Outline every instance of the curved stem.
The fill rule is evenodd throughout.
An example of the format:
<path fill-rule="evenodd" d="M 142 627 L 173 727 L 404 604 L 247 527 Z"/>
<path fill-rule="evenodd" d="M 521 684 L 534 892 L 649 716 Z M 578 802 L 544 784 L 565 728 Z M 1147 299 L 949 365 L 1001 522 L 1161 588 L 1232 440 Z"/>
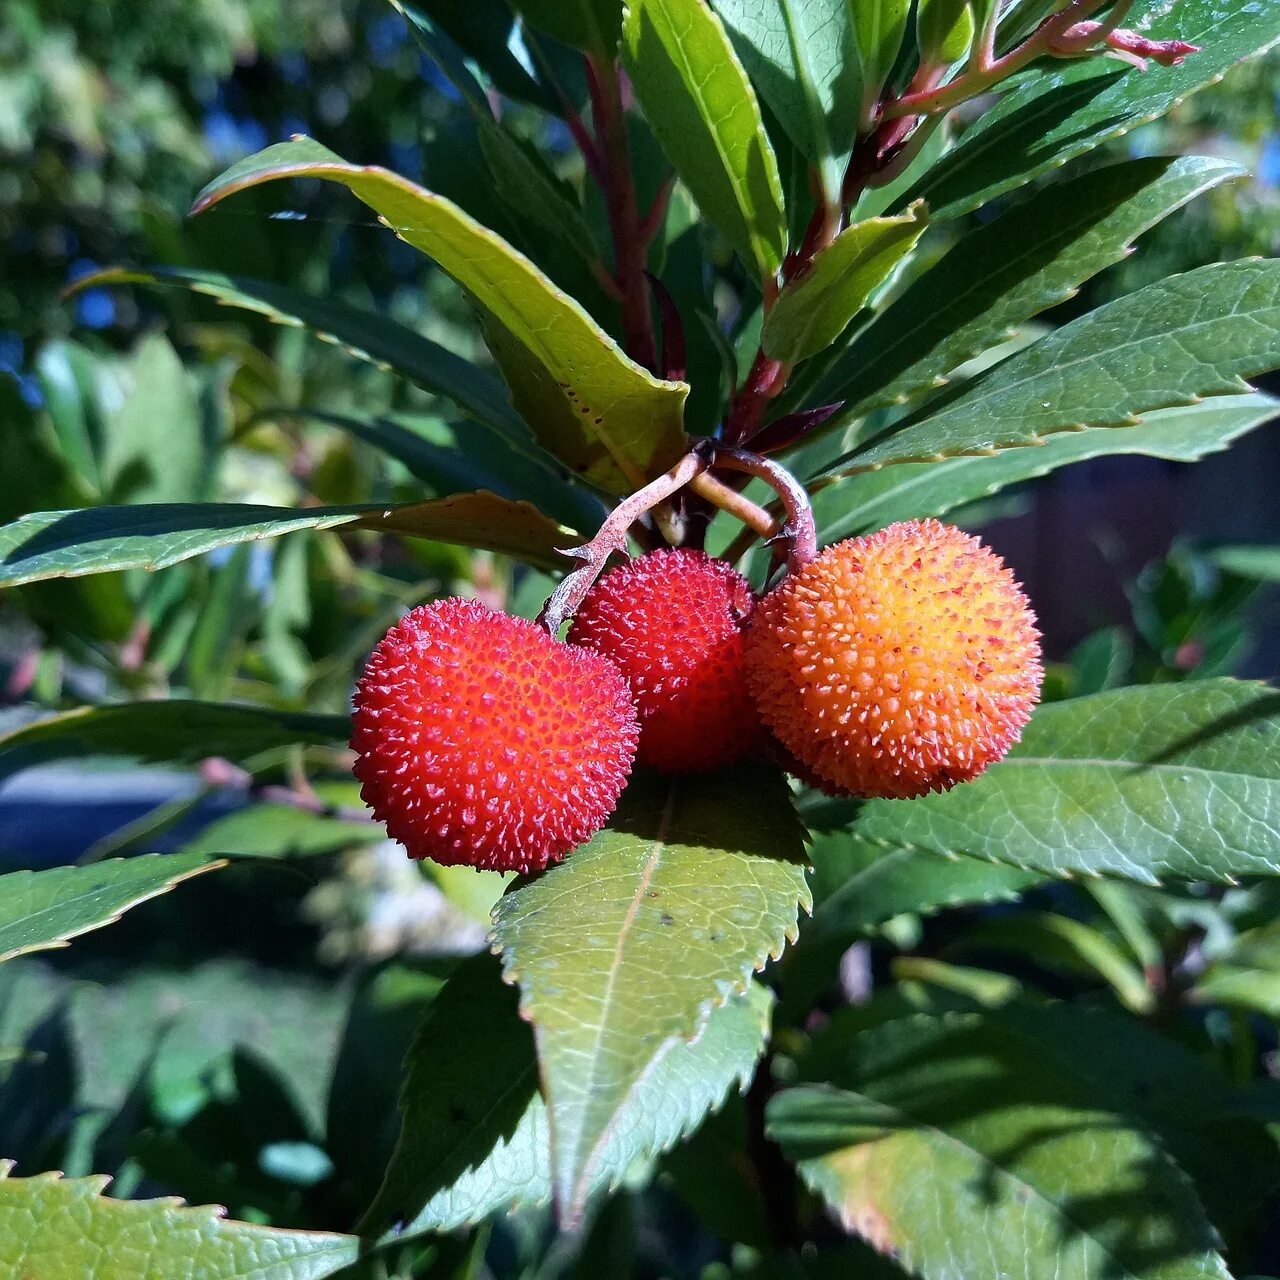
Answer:
<path fill-rule="evenodd" d="M 817 537 L 815 520 L 807 491 L 791 472 L 777 462 L 745 450 L 713 442 L 713 465 L 746 473 L 761 479 L 776 491 L 787 514 L 786 522 L 774 537 L 788 541 L 786 563 L 789 572 L 794 572 L 812 560 L 817 555 Z"/>
<path fill-rule="evenodd" d="M 628 533 L 633 523 L 659 506 L 687 485 L 711 464 L 703 452 L 689 452 L 669 471 L 622 501 L 608 516 L 595 536 L 583 546 L 566 550 L 562 554 L 585 562 L 562 580 L 544 606 L 539 620 L 552 637 L 557 636 L 562 625 L 575 613 L 612 554 L 626 552 Z"/>

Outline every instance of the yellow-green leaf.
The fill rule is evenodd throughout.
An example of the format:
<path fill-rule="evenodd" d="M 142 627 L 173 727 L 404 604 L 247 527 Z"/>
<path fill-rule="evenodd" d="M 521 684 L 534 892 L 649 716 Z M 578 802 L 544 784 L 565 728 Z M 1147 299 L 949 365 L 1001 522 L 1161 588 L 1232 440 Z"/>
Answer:
<path fill-rule="evenodd" d="M 564 294 L 528 259 L 453 203 L 385 169 L 351 164 L 308 137 L 273 146 L 233 166 L 200 193 L 193 208 L 200 213 L 235 192 L 279 178 L 310 177 L 337 181 L 373 209 L 396 234 L 434 259 L 491 314 L 511 339 L 500 357 L 518 408 L 542 444 L 590 482 L 614 492 L 628 492 L 669 467 L 686 447 L 682 417 L 687 384 L 659 380 L 629 358 L 576 301 Z"/>

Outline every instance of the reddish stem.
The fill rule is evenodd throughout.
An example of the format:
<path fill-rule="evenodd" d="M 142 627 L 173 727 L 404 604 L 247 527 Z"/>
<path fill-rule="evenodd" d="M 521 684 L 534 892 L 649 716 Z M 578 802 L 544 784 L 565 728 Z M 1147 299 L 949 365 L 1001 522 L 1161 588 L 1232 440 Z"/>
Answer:
<path fill-rule="evenodd" d="M 622 293 L 621 308 L 625 345 L 632 359 L 652 370 L 657 361 L 652 313 L 645 273 L 646 245 L 643 239 L 630 160 L 630 145 L 617 65 L 587 58 L 587 77 L 603 159 L 606 201 L 615 254 L 616 277 Z"/>

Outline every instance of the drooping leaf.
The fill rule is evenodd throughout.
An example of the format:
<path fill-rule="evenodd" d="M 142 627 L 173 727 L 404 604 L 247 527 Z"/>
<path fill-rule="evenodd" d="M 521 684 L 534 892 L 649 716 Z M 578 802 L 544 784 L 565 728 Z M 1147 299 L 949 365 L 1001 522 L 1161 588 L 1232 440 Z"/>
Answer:
<path fill-rule="evenodd" d="M 937 411 L 919 420 L 885 430 L 823 469 L 824 476 L 890 463 L 929 460 L 1031 445 L 1054 433 L 1086 427 L 1126 428 L 1137 424 L 1142 413 L 1195 402 L 1202 397 L 1248 390 L 1244 378 L 1280 366 L 1280 264 L 1269 261 L 1243 261 L 1209 266 L 1153 284 L 1081 317 L 1003 362 Z"/>
<path fill-rule="evenodd" d="M 380 1232 L 392 1224 L 401 1237 L 421 1232 L 453 1230 L 514 1206 L 546 1203 L 553 1193 L 547 1107 L 537 1091 L 537 1064 L 532 1030 L 519 1018 L 517 992 L 501 983 L 499 968 L 490 957 L 476 957 L 460 968 L 422 1025 L 409 1055 L 402 1102 L 404 1119 L 400 1140 L 382 1187 L 363 1224 L 365 1231 Z M 590 1195 L 613 1186 L 635 1161 L 656 1156 L 698 1125 L 708 1110 L 720 1104 L 729 1088 L 746 1082 L 767 1035 L 771 1000 L 766 990 L 754 984 L 746 994 L 712 1011 L 693 1042 L 675 1041 L 639 1084 L 590 1172 Z M 451 1046 L 447 1063 L 441 1060 L 440 1044 Z"/>
<path fill-rule="evenodd" d="M 1153 0 L 1125 20 L 1153 40 L 1181 39 L 1201 48 L 1175 68 L 1153 64 L 1144 72 L 1098 57 L 1063 62 L 1031 72 L 970 129 L 955 148 L 902 197 L 901 204 L 924 197 L 936 222 L 956 217 L 1167 112 L 1192 93 L 1218 80 L 1236 63 L 1261 54 L 1280 41 L 1280 4 L 1273 0 L 1224 7 L 1218 0 L 1181 0 L 1173 6 Z"/>
<path fill-rule="evenodd" d="M 76 709 L 38 720 L 0 736 L 0 778 L 45 761 L 85 756 L 116 756 L 154 762 L 193 763 L 215 755 L 238 761 L 274 748 L 303 744 L 345 744 L 351 733 L 347 717 L 280 711 L 264 707 L 176 700 L 142 701 Z"/>
<path fill-rule="evenodd" d="M 786 247 L 786 221 L 776 158 L 769 142 L 754 91 L 720 21 L 702 0 L 634 0 L 628 9 L 623 28 L 624 59 L 642 107 L 662 146 L 708 219 L 722 231 L 740 255 L 762 275 L 777 271 Z"/>
<path fill-rule="evenodd" d="M 507 893 L 495 909 L 495 940 L 503 952 L 506 975 L 522 987 L 521 1011 L 534 1026 L 543 1091 L 551 1115 L 553 1188 L 561 1216 L 570 1223 L 580 1218 L 601 1151 L 646 1072 L 671 1044 L 694 1037 L 708 1010 L 746 988 L 747 979 L 794 936 L 799 908 L 809 903 L 803 870 L 802 834 L 782 779 L 770 771 L 742 768 L 728 774 L 668 781 L 642 775 L 633 782 L 609 828 L 544 875 Z"/>
<path fill-rule="evenodd" d="M 330 295 L 312 295 L 274 283 L 186 268 L 156 267 L 141 269 L 114 268 L 93 273 L 76 281 L 75 289 L 125 284 L 181 286 L 216 300 L 220 304 L 257 313 L 278 324 L 302 326 L 356 358 L 393 370 L 426 390 L 448 398 L 476 420 L 496 425 L 510 434 L 524 434 L 527 429 L 511 407 L 504 387 L 497 378 L 392 318 L 354 306 Z"/>
<path fill-rule="evenodd" d="M 564 43 L 602 59 L 611 58 L 617 49 L 623 9 L 623 0 L 513 0 L 513 6 L 530 24 Z"/>
<path fill-rule="evenodd" d="M 311 529 L 329 529 L 347 526 L 501 551 L 545 568 L 564 567 L 557 550 L 574 540 L 532 506 L 482 491 L 400 506 L 362 504 L 343 507 L 283 508 L 234 503 L 151 504 L 33 513 L 0 528 L 0 587 L 130 568 L 157 570 L 220 547 Z"/>
<path fill-rule="evenodd" d="M 202 191 L 193 208 L 198 212 L 245 188 L 286 177 L 314 177 L 337 181 L 381 215 L 402 239 L 425 252 L 468 291 L 513 341 L 497 354 L 512 387 L 516 406 L 541 442 L 588 480 L 614 492 L 629 491 L 671 465 L 686 446 L 681 423 L 686 384 L 661 381 L 630 360 L 578 304 L 557 289 L 531 262 L 452 203 L 380 167 L 351 165 L 311 139 L 303 138 L 271 147 L 236 164 Z"/>
<path fill-rule="evenodd" d="M 833 1084 L 784 1090 L 769 1107 L 770 1132 L 799 1163 L 802 1175 L 850 1228 L 924 1280 L 990 1273 L 1013 1277 L 1094 1280 L 1118 1276 L 1156 1280 L 1227 1276 L 1214 1231 L 1189 1181 L 1112 1084 L 1079 1067 L 1094 1043 L 1081 1041 L 1074 1054 L 1062 1055 L 1061 1037 L 1049 1049 L 1015 1022 L 1010 1035 L 996 1015 L 954 1014 L 900 1019 L 829 1045 L 822 1063 Z"/>
<path fill-rule="evenodd" d="M 813 503 L 821 541 L 827 543 L 886 526 L 898 520 L 942 515 L 963 505 L 988 497 L 1011 485 L 1046 475 L 1057 468 L 1099 456 L 1135 454 L 1180 462 L 1192 462 L 1226 448 L 1234 440 L 1280 415 L 1280 401 L 1258 393 L 1217 397 L 1194 405 L 1156 411 L 1145 416 L 1141 425 L 1124 429 L 1098 428 L 1052 435 L 1042 447 L 1008 450 L 991 457 L 958 457 L 939 462 L 897 465 L 845 477 L 815 494 Z"/>
<path fill-rule="evenodd" d="M 1027 320 L 1070 298 L 1082 283 L 1125 257 L 1138 236 L 1203 192 L 1241 175 L 1242 169 L 1228 161 L 1206 156 L 1125 160 L 1046 187 L 963 238 L 940 262 L 915 281 L 860 333 L 813 394 L 820 403 L 846 402 L 845 418 L 858 417 L 879 407 L 904 401 L 936 385 L 967 360 L 1013 336 Z"/>
<path fill-rule="evenodd" d="M 70 1180 L 50 1172 L 31 1177 L 11 1177 L 12 1163 L 0 1164 L 0 1266 L 0 1280 L 54 1280 L 93 1276 L 97 1280 L 136 1280 L 140 1277 L 198 1275 L 204 1280 L 312 1280 L 331 1275 L 359 1258 L 359 1240 L 348 1235 L 279 1229 L 226 1220 L 216 1207 L 187 1207 L 177 1198 L 136 1201 L 112 1200 L 102 1195 L 110 1179 L 100 1176 Z"/>
<path fill-rule="evenodd" d="M 858 312 L 916 244 L 928 225 L 922 205 L 895 217 L 876 218 L 851 225 L 815 257 L 809 270 L 783 287 L 767 317 L 762 332 L 763 348 L 775 360 L 798 361 L 818 354 L 835 341 Z"/>
<path fill-rule="evenodd" d="M 0 876 L 0 961 L 37 951 L 65 946 L 72 938 L 115 922 L 127 909 L 167 891 L 186 880 L 225 864 L 215 856 L 198 851 L 106 861 L 87 866 L 66 866 L 37 871 L 23 870 Z"/>
<path fill-rule="evenodd" d="M 1280 694 L 1258 683 L 1216 679 L 1122 689 L 1040 707 L 1011 755 L 974 782 L 912 801 L 871 801 L 860 812 L 855 829 L 867 838 L 906 842 L 927 849 L 996 860 L 1052 876 L 1105 874 L 1153 884 L 1166 877 L 1223 882 L 1242 875 L 1280 872 Z"/>
<path fill-rule="evenodd" d="M 854 49 L 851 11 L 847 0 L 715 0 L 714 4 L 754 85 L 787 133 L 809 161 L 820 168 L 828 191 L 837 192 L 841 176 L 841 164 L 851 151 L 861 97 L 860 66 Z"/>

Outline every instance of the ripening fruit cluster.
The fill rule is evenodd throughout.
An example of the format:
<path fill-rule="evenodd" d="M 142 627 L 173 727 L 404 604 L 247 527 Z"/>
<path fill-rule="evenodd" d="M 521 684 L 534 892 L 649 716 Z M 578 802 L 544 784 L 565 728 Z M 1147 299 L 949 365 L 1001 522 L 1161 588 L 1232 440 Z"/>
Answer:
<path fill-rule="evenodd" d="M 1028 602 L 998 556 L 956 529 L 926 519 L 833 545 L 760 600 L 730 565 L 693 550 L 651 552 L 605 574 L 586 595 L 564 642 L 532 623 L 460 598 L 413 609 L 377 646 L 356 689 L 353 741 L 363 798 L 413 857 L 499 870 L 536 871 L 587 840 L 606 823 L 635 765 L 675 774 L 718 769 L 750 754 L 780 761 L 799 778 L 832 794 L 908 798 L 974 778 L 1015 743 L 1038 696 L 1041 674 L 1039 635 Z"/>

